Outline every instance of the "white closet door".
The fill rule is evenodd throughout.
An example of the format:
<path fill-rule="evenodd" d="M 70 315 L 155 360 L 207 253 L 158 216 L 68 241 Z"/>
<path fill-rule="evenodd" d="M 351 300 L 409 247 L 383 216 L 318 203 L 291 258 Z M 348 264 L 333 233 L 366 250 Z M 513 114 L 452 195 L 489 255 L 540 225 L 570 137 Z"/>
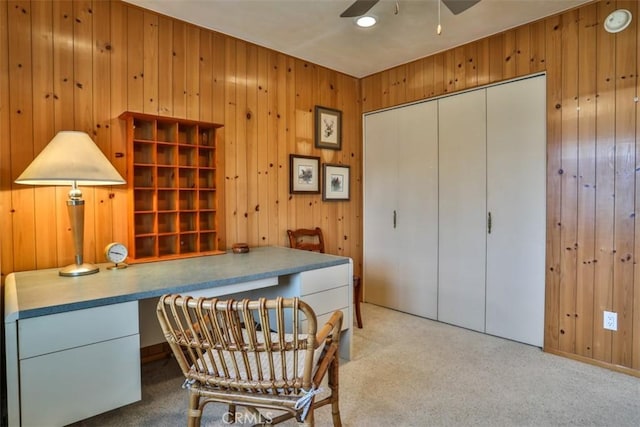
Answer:
<path fill-rule="evenodd" d="M 439 100 L 439 220 L 440 224 L 439 241 L 439 293 L 438 320 L 478 331 L 484 331 L 485 322 L 486 212 L 486 121 L 485 90 L 478 90 L 444 98 Z"/>
<path fill-rule="evenodd" d="M 364 224 L 363 249 L 364 255 L 363 264 L 365 301 L 393 308 L 398 308 L 398 293 L 394 286 L 397 280 L 397 260 L 398 249 L 393 226 L 393 212 L 396 208 L 397 184 L 397 145 L 399 141 L 397 136 L 396 125 L 398 112 L 390 110 L 373 114 L 369 114 L 364 117 L 364 199 L 363 220 Z"/>
<path fill-rule="evenodd" d="M 396 148 L 398 155 L 398 184 L 395 190 L 397 197 L 397 217 L 396 238 L 399 243 L 398 252 L 394 254 L 399 263 L 396 286 L 398 290 L 398 309 L 420 316 L 437 319 L 437 286 L 438 194 L 438 121 L 437 102 L 433 101 L 411 105 L 398 109 L 398 131 L 399 139 Z"/>
<path fill-rule="evenodd" d="M 545 221 L 546 110 L 545 106 L 546 80 L 543 76 L 528 79 L 493 87 L 487 89 L 487 109 L 488 179 L 487 209 L 492 215 L 492 229 L 487 244 L 486 332 L 495 335 L 538 346 L 543 346 L 544 323 Z"/>

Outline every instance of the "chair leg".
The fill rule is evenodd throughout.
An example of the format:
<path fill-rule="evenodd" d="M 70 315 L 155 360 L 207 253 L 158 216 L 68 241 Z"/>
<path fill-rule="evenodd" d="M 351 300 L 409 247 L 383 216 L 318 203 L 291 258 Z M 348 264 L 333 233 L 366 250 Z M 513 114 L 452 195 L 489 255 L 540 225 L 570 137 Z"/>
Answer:
<path fill-rule="evenodd" d="M 335 354 L 333 359 L 329 368 L 328 384 L 331 390 L 331 406 L 333 423 L 334 427 L 340 427 L 342 426 L 341 422 L 339 404 L 339 360 L 337 354 Z"/>
<path fill-rule="evenodd" d="M 362 297 L 361 278 L 355 275 L 353 279 L 354 289 L 354 303 L 356 315 L 357 324 L 358 328 L 362 328 L 363 326 L 361 317 L 360 304 Z"/>
<path fill-rule="evenodd" d="M 189 399 L 188 418 L 187 423 L 188 427 L 200 427 L 202 411 L 199 407 L 200 396 L 199 393 L 192 390 L 189 394 Z"/>

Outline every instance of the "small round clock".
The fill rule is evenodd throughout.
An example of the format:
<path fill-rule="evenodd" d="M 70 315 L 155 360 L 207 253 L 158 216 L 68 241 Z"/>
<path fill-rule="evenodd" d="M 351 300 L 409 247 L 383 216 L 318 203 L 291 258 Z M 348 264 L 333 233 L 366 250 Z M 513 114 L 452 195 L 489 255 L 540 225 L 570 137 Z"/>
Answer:
<path fill-rule="evenodd" d="M 128 251 L 126 247 L 122 243 L 114 242 L 107 245 L 105 249 L 105 256 L 107 260 L 115 264 L 106 268 L 109 269 L 120 269 L 128 267 L 124 262 L 128 255 Z"/>

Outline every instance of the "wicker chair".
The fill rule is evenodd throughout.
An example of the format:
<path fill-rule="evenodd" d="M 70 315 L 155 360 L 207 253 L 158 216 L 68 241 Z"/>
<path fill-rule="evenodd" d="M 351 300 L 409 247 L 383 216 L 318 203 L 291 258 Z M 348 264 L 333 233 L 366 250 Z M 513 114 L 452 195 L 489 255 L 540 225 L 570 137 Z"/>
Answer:
<path fill-rule="evenodd" d="M 305 229 L 287 230 L 290 246 L 291 248 L 317 252 L 325 253 L 325 248 L 322 230 L 318 227 L 311 229 Z M 353 280 L 354 296 L 353 300 L 355 308 L 356 318 L 358 328 L 362 328 L 363 324 L 361 316 L 360 304 L 362 297 L 361 277 L 354 275 Z"/>
<path fill-rule="evenodd" d="M 341 426 L 338 400 L 339 366 L 338 351 L 343 312 L 336 311 L 325 325 L 318 330 L 316 317 L 311 307 L 297 298 L 285 298 L 235 301 L 164 294 L 157 305 L 157 315 L 165 337 L 186 379 L 185 385 L 190 391 L 188 414 L 188 426 L 199 426 L 204 406 L 213 401 L 230 405 L 223 421 L 230 422 L 236 419 L 236 405 L 246 407 L 251 421 L 275 424 L 294 417 L 300 425 L 314 425 L 314 409 L 331 403 L 334 426 Z M 315 397 L 326 374 L 328 378 L 329 395 L 317 402 Z"/>

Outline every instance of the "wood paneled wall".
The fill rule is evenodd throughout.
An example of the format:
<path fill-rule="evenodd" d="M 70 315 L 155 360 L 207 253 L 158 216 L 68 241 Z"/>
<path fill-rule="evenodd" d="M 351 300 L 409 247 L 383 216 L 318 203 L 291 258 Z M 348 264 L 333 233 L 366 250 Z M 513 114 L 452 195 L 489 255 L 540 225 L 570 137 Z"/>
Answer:
<path fill-rule="evenodd" d="M 640 35 L 638 28 L 638 1 L 596 1 L 579 8 L 364 78 L 361 83 L 363 112 L 366 112 L 543 71 L 547 73 L 547 217 L 545 350 L 640 376 L 640 267 L 636 266 L 640 250 L 640 223 L 636 222 L 640 201 L 640 187 L 637 176 L 640 170 L 640 148 L 637 144 L 640 123 L 638 71 L 639 67 Z M 601 26 L 607 15 L 618 7 L 631 10 L 634 18 L 629 28 L 617 34 L 608 34 Z M 618 312 L 618 330 L 614 332 L 603 329 L 603 310 Z"/>
<path fill-rule="evenodd" d="M 3 278 L 10 272 L 63 266 L 74 261 L 65 201 L 68 188 L 19 186 L 13 181 L 59 130 L 80 130 L 88 132 L 121 173 L 126 178 L 126 151 L 124 123 L 117 117 L 126 110 L 223 124 L 221 158 L 225 167 L 225 198 L 219 202 L 226 215 L 223 248 L 245 241 L 251 246 L 272 245 L 288 246 L 287 228 L 321 226 L 325 232 L 328 252 L 352 257 L 357 271 L 361 262 L 361 140 L 359 80 L 353 77 L 114 0 L 40 1 L 0 1 L 0 250 Z M 82 188 L 86 202 L 85 227 L 85 259 L 90 262 L 103 262 L 103 248 L 111 241 L 128 242 L 126 187 Z M 321 156 L 321 161 L 351 165 L 351 202 L 323 202 L 320 195 L 289 195 L 289 157 L 290 153 Z M 314 105 L 343 110 L 342 150 L 319 150 L 314 147 Z"/>

